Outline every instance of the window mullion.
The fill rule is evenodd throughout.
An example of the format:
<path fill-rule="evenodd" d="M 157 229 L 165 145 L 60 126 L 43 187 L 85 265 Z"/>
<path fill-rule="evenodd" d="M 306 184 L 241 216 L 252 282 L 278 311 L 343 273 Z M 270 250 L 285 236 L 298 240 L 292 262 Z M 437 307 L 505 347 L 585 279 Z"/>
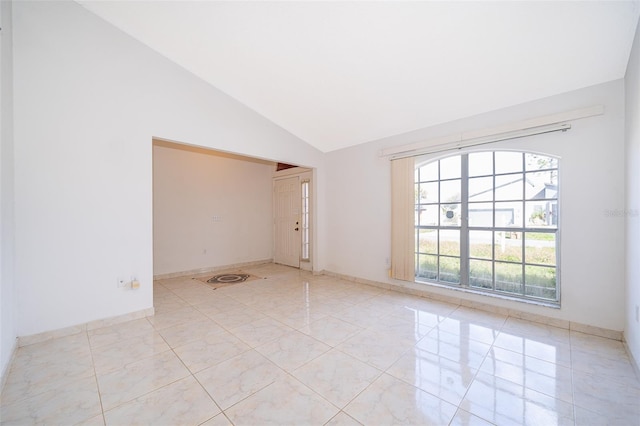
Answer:
<path fill-rule="evenodd" d="M 522 262 L 521 266 L 522 286 L 522 296 L 526 298 L 526 264 L 525 239 L 526 223 L 521 223 L 522 230 L 521 233 L 521 256 Z M 526 200 L 527 170 L 525 158 L 525 154 L 523 152 L 522 155 L 522 211 L 525 212 Z"/>
<path fill-rule="evenodd" d="M 461 218 L 460 241 L 460 285 L 464 287 L 469 287 L 469 209 L 468 205 L 469 183 L 468 158 L 468 154 L 461 155 Z"/>
<path fill-rule="evenodd" d="M 492 170 L 493 168 L 492 177 L 493 186 L 492 199 L 492 226 L 493 230 L 492 235 L 492 260 L 491 264 L 492 272 L 492 290 L 495 291 L 496 289 L 497 278 L 496 277 L 496 252 L 495 248 L 496 234 L 496 222 L 495 213 L 496 203 L 495 199 L 496 175 L 496 155 L 494 151 L 492 154 Z"/>

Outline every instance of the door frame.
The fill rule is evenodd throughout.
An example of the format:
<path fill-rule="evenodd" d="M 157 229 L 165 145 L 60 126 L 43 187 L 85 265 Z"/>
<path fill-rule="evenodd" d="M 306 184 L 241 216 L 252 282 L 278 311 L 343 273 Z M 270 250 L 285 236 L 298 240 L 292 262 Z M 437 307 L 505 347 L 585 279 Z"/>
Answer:
<path fill-rule="evenodd" d="M 315 251 L 314 237 L 315 231 L 315 208 L 316 202 L 314 186 L 314 170 L 309 168 L 297 167 L 274 172 L 273 183 L 273 245 L 274 261 L 277 241 L 276 226 L 276 198 L 275 185 L 276 181 L 293 177 L 299 177 L 299 184 L 301 185 L 303 181 L 308 181 L 309 185 L 309 259 L 300 259 L 299 265 L 299 269 L 309 271 L 313 271 Z M 302 238 L 300 238 L 300 244 L 302 244 Z M 303 199 L 300 198 L 300 205 Z"/>

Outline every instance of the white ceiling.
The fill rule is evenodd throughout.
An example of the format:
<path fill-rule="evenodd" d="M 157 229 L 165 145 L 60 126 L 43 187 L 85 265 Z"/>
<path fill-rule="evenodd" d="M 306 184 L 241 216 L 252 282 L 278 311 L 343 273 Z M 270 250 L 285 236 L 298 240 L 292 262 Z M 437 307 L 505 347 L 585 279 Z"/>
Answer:
<path fill-rule="evenodd" d="M 297 136 L 325 152 L 624 77 L 640 9 L 640 1 L 581 1 L 363 2 L 324 2 L 102 1 L 82 0 L 78 3 Z"/>

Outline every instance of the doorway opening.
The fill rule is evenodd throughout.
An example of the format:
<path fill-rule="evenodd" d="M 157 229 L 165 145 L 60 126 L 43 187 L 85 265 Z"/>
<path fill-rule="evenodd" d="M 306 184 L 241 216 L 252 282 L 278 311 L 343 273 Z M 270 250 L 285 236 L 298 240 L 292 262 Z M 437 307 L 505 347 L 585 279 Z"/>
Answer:
<path fill-rule="evenodd" d="M 273 182 L 285 173 L 291 176 L 307 173 L 310 177 L 313 171 L 296 166 L 278 171 L 278 162 L 158 139 L 153 139 L 153 252 L 154 278 L 194 274 L 260 263 L 271 263 L 275 261 L 275 247 L 280 245 L 274 231 L 275 217 Z M 308 232 L 309 247 L 299 252 L 311 253 L 310 237 L 312 228 L 309 221 L 312 216 L 311 203 L 308 203 L 308 213 L 304 227 L 300 224 L 299 233 Z M 297 266 L 311 269 L 311 256 Z"/>

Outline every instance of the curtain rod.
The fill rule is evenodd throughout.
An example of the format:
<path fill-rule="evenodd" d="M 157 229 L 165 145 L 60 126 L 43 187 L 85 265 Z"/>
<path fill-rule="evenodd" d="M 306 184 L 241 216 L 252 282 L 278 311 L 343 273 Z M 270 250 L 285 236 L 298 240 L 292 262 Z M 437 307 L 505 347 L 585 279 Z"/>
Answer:
<path fill-rule="evenodd" d="M 571 125 L 564 123 L 562 124 L 557 124 L 519 131 L 510 132 L 488 137 L 464 140 L 457 142 L 445 144 L 433 145 L 426 149 L 401 152 L 395 155 L 390 156 L 390 160 L 427 154 L 431 154 L 455 150 L 495 143 L 500 141 L 516 139 L 531 136 L 561 131 L 564 132 L 571 129 Z"/>
<path fill-rule="evenodd" d="M 558 131 L 565 131 L 571 129 L 571 125 L 565 122 L 567 121 L 595 116 L 604 114 L 604 108 L 601 104 L 600 105 L 549 115 L 487 129 L 460 133 L 410 144 L 380 150 L 379 157 L 390 157 L 391 160 L 400 158 L 460 149 L 512 139 Z"/>

